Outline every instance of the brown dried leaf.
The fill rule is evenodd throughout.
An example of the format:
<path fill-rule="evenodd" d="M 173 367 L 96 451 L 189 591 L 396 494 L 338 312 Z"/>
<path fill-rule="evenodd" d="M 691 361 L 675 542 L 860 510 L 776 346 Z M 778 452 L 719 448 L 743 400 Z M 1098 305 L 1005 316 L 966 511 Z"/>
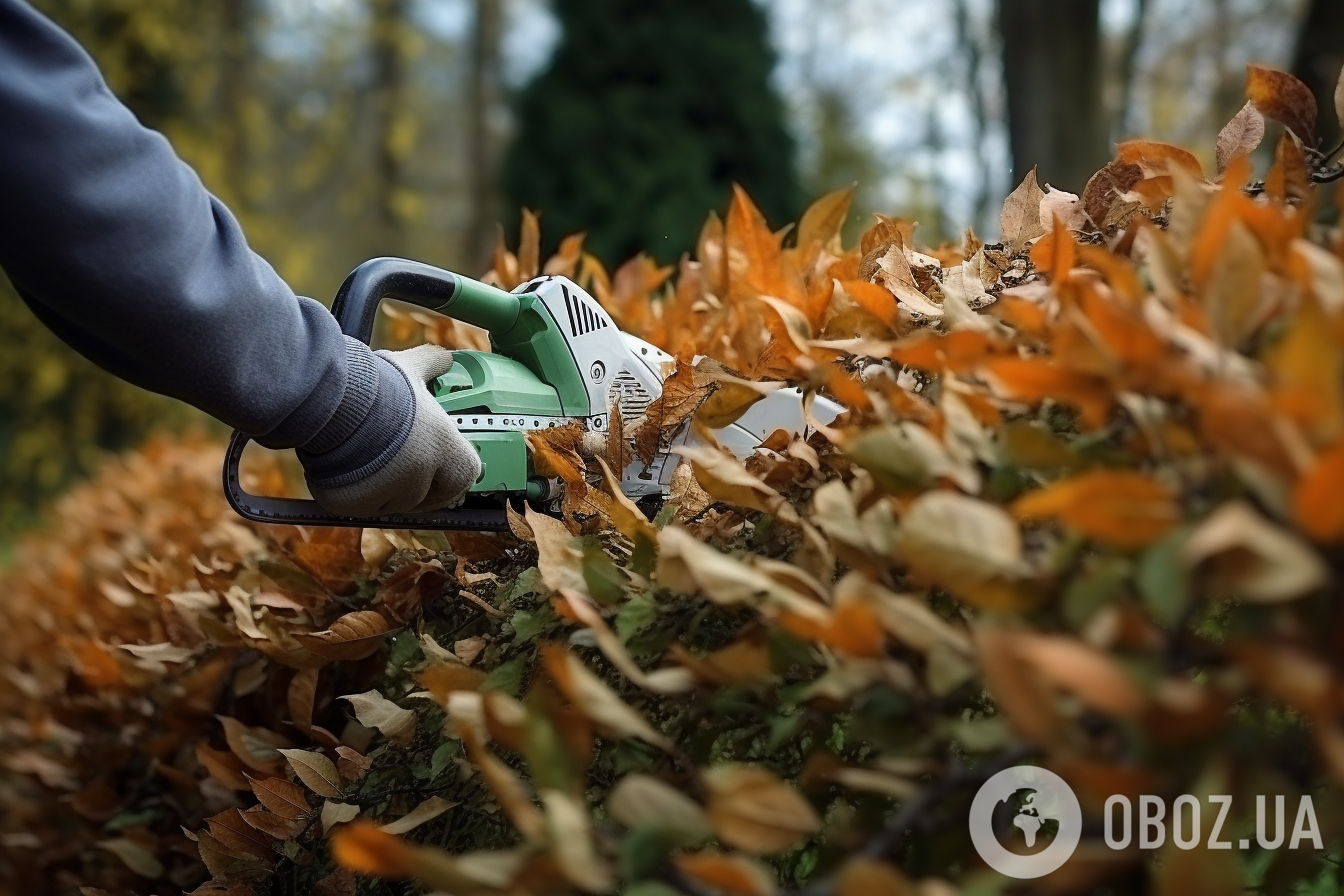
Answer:
<path fill-rule="evenodd" d="M 1230 162 L 1236 157 L 1249 154 L 1258 147 L 1265 134 L 1265 126 L 1263 118 L 1251 102 L 1247 103 L 1223 128 L 1219 133 L 1215 152 L 1217 169 L 1220 174 L 1224 171 Z"/>
<path fill-rule="evenodd" d="M 360 723 L 369 728 L 374 728 L 403 746 L 408 746 L 415 735 L 417 720 L 415 712 L 400 707 L 386 698 L 375 689 L 359 694 L 342 696 L 338 698 L 350 702 Z"/>
<path fill-rule="evenodd" d="M 1249 505 L 1241 501 L 1230 501 L 1218 508 L 1190 535 L 1182 550 L 1182 558 L 1192 567 L 1207 562 L 1212 563 L 1213 584 L 1216 590 L 1255 603 L 1278 603 L 1295 599 L 1317 590 L 1329 580 L 1329 570 L 1317 554 L 1296 535 L 1264 519 Z"/>
<path fill-rule="evenodd" d="M 245 726 L 235 719 L 227 716 L 216 715 L 223 727 L 226 740 L 234 755 L 248 767 L 259 772 L 273 773 L 280 768 L 283 758 L 278 750 L 294 746 L 287 739 L 265 728 Z"/>
<path fill-rule="evenodd" d="M 625 776 L 613 789 L 606 800 L 607 810 L 618 822 L 633 830 L 645 827 L 657 828 L 672 834 L 684 845 L 695 845 L 713 834 L 711 823 L 703 808 L 682 791 L 650 775 L 636 773 Z"/>
<path fill-rule="evenodd" d="M 350 747 L 342 745 L 337 747 L 336 751 L 338 755 L 337 768 L 344 780 L 352 783 L 359 780 L 368 771 L 372 763 L 371 759 L 361 754 Z"/>
<path fill-rule="evenodd" d="M 1040 223 L 1040 206 L 1045 194 L 1037 182 L 1036 168 L 1034 166 L 1004 201 L 1000 214 L 1000 228 L 1001 240 L 1013 250 L 1017 249 L 1033 238 L 1043 235 L 1046 231 Z"/>
<path fill-rule="evenodd" d="M 821 823 L 811 805 L 792 788 L 764 769 L 738 764 L 728 764 L 705 770 L 704 779 L 709 792 L 707 815 L 716 835 L 723 843 L 755 854 L 772 854 L 785 852 L 820 830 Z"/>
<path fill-rule="evenodd" d="M 659 452 L 667 447 L 675 434 L 693 414 L 714 388 L 713 384 L 701 381 L 696 375 L 695 369 L 688 363 L 679 363 L 675 372 L 664 381 L 662 394 L 649 406 L 633 437 L 636 456 L 645 463 L 651 463 Z"/>
<path fill-rule="evenodd" d="M 340 617 L 325 631 L 313 633 L 295 633 L 294 637 L 303 647 L 327 661 L 351 661 L 365 658 L 377 651 L 394 628 L 382 615 L 375 611 L 363 610 L 348 613 Z"/>
<path fill-rule="evenodd" d="M 94 845 L 98 848 L 108 851 L 119 858 L 127 868 L 141 877 L 152 880 L 161 877 L 166 869 L 153 853 L 142 844 L 125 837 L 117 838 L 97 841 Z"/>
<path fill-rule="evenodd" d="M 720 853 L 712 851 L 703 851 L 698 853 L 674 856 L 673 861 L 679 870 L 712 890 L 736 896 L 777 896 L 778 887 L 773 870 L 761 862 L 744 856 Z"/>
<path fill-rule="evenodd" d="M 361 813 L 360 806 L 327 800 L 324 804 L 320 815 L 320 822 L 324 834 L 329 834 L 336 825 L 350 822 Z"/>
<path fill-rule="evenodd" d="M 322 754 L 314 751 L 294 750 L 280 750 L 297 776 L 311 790 L 321 796 L 339 799 L 342 795 L 340 775 L 332 761 Z"/>
<path fill-rule="evenodd" d="M 1291 74 L 1250 63 L 1247 67 L 1247 81 L 1246 94 L 1251 104 L 1264 115 L 1285 125 L 1307 146 L 1314 145 L 1317 108 L 1315 97 L 1307 86 Z"/>
<path fill-rule="evenodd" d="M 200 857 L 212 877 L 230 880 L 262 880 L 272 873 L 272 862 L 249 852 L 227 846 L 208 833 L 200 832 L 197 836 L 197 846 Z"/>
<path fill-rule="evenodd" d="M 449 801 L 437 796 L 431 796 L 424 800 L 404 816 L 392 822 L 385 824 L 380 827 L 383 832 L 397 835 L 404 834 L 437 817 L 457 805 L 456 801 Z"/>
<path fill-rule="evenodd" d="M 281 778 L 251 779 L 252 790 L 264 807 L 281 818 L 287 820 L 294 820 L 303 818 L 309 814 L 311 808 L 301 787 Z"/>

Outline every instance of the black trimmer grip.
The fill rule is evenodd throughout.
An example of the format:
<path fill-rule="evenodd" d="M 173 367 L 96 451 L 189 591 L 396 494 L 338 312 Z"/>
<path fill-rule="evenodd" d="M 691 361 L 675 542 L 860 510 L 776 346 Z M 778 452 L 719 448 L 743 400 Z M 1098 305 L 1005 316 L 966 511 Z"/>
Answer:
<path fill-rule="evenodd" d="M 332 312 L 344 333 L 367 344 L 371 342 L 378 308 L 383 298 L 391 298 L 435 310 L 447 305 L 460 290 L 461 278 L 456 274 L 422 263 L 400 258 L 380 257 L 363 262 L 344 281 L 333 302 Z"/>

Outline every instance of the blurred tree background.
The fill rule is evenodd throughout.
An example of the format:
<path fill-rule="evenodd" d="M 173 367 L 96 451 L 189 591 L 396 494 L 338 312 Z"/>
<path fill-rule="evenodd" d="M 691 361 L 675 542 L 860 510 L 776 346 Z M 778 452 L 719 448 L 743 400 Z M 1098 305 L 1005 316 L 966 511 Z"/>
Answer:
<path fill-rule="evenodd" d="M 546 210 L 551 250 L 563 234 L 587 231 L 587 249 L 610 266 L 644 249 L 666 264 L 691 247 L 709 209 L 719 206 L 735 181 L 745 187 L 771 221 L 791 220 L 801 210 L 795 176 L 793 142 L 786 127 L 783 104 L 769 83 L 775 63 L 763 10 L 750 0 L 556 0 L 554 7 L 564 35 L 545 70 L 522 91 L 517 104 L 518 136 L 509 149 L 503 170 L 508 206 Z"/>
<path fill-rule="evenodd" d="M 521 201 L 538 206 L 550 237 L 581 228 L 604 261 L 615 264 L 635 247 L 665 246 L 661 260 L 672 260 L 689 244 L 703 211 L 726 202 L 726 183 L 741 179 L 776 225 L 824 190 L 860 181 L 852 226 L 875 210 L 917 217 L 923 243 L 956 237 L 966 222 L 993 238 L 996 201 L 1035 163 L 1042 181 L 1076 192 L 1117 140 L 1132 135 L 1203 147 L 1243 102 L 1244 65 L 1251 60 L 1294 70 L 1326 99 L 1344 52 L 1344 6 L 1335 0 L 889 0 L 554 0 L 179 0 L 34 0 L 37 6 L 77 36 L 102 67 L 113 90 L 149 125 L 162 131 L 242 221 L 252 244 L 301 293 L 327 300 L 351 268 L 371 255 L 395 253 L 474 273 L 483 270 L 499 222 L 515 223 Z M 107 452 L 134 445 L 152 428 L 201 422 L 200 415 L 112 380 L 49 337 L 4 283 L 0 291 L 0 538 L 31 521 L 45 500 Z"/>

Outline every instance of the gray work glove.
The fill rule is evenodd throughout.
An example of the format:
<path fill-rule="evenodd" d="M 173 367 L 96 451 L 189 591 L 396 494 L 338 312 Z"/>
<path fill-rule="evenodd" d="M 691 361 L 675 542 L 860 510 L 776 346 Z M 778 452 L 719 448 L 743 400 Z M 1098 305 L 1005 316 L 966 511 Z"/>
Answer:
<path fill-rule="evenodd" d="M 393 433 L 380 457 L 356 470 L 332 474 L 334 452 L 318 456 L 299 450 L 311 494 L 327 511 L 345 516 L 362 517 L 435 510 L 457 506 L 481 473 L 481 461 L 475 449 L 460 433 L 426 386 L 452 367 L 452 352 L 428 343 L 402 352 L 376 351 L 373 363 L 388 362 L 394 370 L 380 368 L 379 399 L 366 416 L 402 417 L 391 421 L 386 431 Z M 409 402 L 404 394 L 387 395 L 400 387 L 402 377 L 410 392 Z M 359 428 L 365 432 L 384 421 L 367 419 Z"/>

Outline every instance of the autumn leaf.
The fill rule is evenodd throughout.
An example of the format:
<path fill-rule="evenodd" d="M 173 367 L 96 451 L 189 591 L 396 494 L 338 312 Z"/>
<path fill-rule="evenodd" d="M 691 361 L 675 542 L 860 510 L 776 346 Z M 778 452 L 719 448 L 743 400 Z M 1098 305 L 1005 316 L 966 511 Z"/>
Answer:
<path fill-rule="evenodd" d="M 1017 577 L 1025 571 L 1020 531 L 1012 518 L 999 507 L 971 497 L 947 491 L 929 491 L 912 501 L 901 518 L 897 537 L 901 555 L 915 575 L 956 591 L 969 592 L 982 583 Z"/>
<path fill-rule="evenodd" d="M 1248 102 L 1223 128 L 1218 135 L 1216 150 L 1216 164 L 1218 172 L 1222 173 L 1227 167 L 1231 160 L 1239 156 L 1248 154 L 1258 147 L 1265 134 L 1265 127 L 1263 118 L 1252 103 Z"/>
<path fill-rule="evenodd" d="M 321 796 L 339 799 L 342 795 L 342 784 L 339 773 L 330 759 L 318 752 L 291 749 L 278 751 L 284 756 L 295 773 L 308 789 Z"/>
<path fill-rule="evenodd" d="M 143 845 L 125 837 L 103 840 L 94 843 L 97 847 L 111 853 L 121 860 L 127 868 L 141 877 L 152 880 L 161 877 L 165 870 L 163 864 Z"/>
<path fill-rule="evenodd" d="M 546 668 L 563 694 L 600 729 L 615 738 L 636 738 L 663 749 L 669 749 L 672 745 L 664 735 L 654 729 L 646 719 L 626 703 L 605 683 L 590 671 L 582 661 L 571 653 L 555 645 L 544 645 L 541 652 Z"/>
<path fill-rule="evenodd" d="M 1247 66 L 1247 84 L 1246 93 L 1250 104 L 1262 114 L 1285 125 L 1307 146 L 1314 145 L 1317 108 L 1315 97 L 1307 86 L 1289 73 L 1252 64 Z"/>
<path fill-rule="evenodd" d="M 408 813 L 395 821 L 382 825 L 379 829 L 385 833 L 398 835 L 404 834 L 441 815 L 458 804 L 436 796 L 432 796 L 425 799 Z"/>
<path fill-rule="evenodd" d="M 1142 547 L 1159 538 L 1173 527 L 1180 518 L 1179 508 L 1170 489 L 1148 476 L 1133 471 L 1099 470 L 1065 479 L 1023 496 L 1012 505 L 1013 514 L 1020 519 L 1058 519 L 1091 538 L 1122 548 Z"/>
<path fill-rule="evenodd" d="M 346 695 L 339 698 L 350 703 L 360 723 L 370 728 L 375 728 L 394 741 L 404 746 L 408 745 L 414 737 L 416 729 L 416 713 L 397 706 L 374 689 L 360 694 Z"/>
<path fill-rule="evenodd" d="M 294 746 L 286 739 L 268 729 L 246 726 L 229 716 L 216 716 L 223 727 L 226 740 L 234 755 L 248 767 L 254 770 L 268 773 L 279 767 L 282 760 L 280 749 Z"/>
<path fill-rule="evenodd" d="M 826 246 L 839 237 L 841 229 L 844 223 L 857 185 L 852 185 L 828 193 L 818 199 L 807 208 L 799 220 L 797 241 L 800 248 L 816 243 Z"/>
<path fill-rule="evenodd" d="M 811 806 L 793 789 L 764 769 L 751 766 L 733 764 L 714 767 L 703 774 L 709 793 L 707 815 L 717 837 L 730 846 L 758 854 L 772 854 L 787 851 L 820 829 L 820 821 Z"/>
<path fill-rule="evenodd" d="M 630 829 L 649 827 L 662 829 L 674 835 L 685 845 L 694 845 L 712 835 L 711 823 L 703 808 L 682 791 L 650 775 L 635 773 L 623 777 L 607 798 L 607 808 L 613 818 Z"/>
<path fill-rule="evenodd" d="M 743 856 L 706 851 L 697 853 L 675 856 L 673 861 L 677 868 L 695 880 L 715 890 L 735 896 L 776 896 L 778 888 L 773 871 L 762 863 Z"/>
<path fill-rule="evenodd" d="M 1034 166 L 1004 201 L 999 218 L 1001 239 L 1012 248 L 1018 248 L 1047 231 L 1040 222 L 1040 206 L 1045 193 L 1037 183 L 1036 170 Z"/>
<path fill-rule="evenodd" d="M 1344 502 L 1338 499 L 1344 492 L 1344 441 L 1341 441 L 1318 457 L 1313 465 L 1300 480 L 1295 488 L 1293 498 L 1295 518 L 1305 533 L 1318 542 L 1334 543 L 1344 539 Z"/>
<path fill-rule="evenodd" d="M 1329 578 L 1329 571 L 1317 554 L 1295 535 L 1266 520 L 1243 501 L 1226 502 L 1200 524 L 1185 542 L 1181 556 L 1191 567 L 1207 562 L 1211 563 L 1215 590 L 1256 603 L 1278 603 L 1300 597 L 1322 587 Z"/>
<path fill-rule="evenodd" d="M 338 825 L 350 822 L 360 814 L 361 808 L 356 805 L 326 800 L 320 814 L 320 822 L 324 834 L 329 834 Z"/>
<path fill-rule="evenodd" d="M 1131 140 L 1117 144 L 1117 158 L 1121 163 L 1137 165 L 1149 176 L 1170 174 L 1173 169 L 1181 171 L 1199 180 L 1203 181 L 1203 170 L 1197 158 L 1187 150 L 1168 144 L 1158 142 L 1141 140 Z"/>
<path fill-rule="evenodd" d="M 348 661 L 362 659 L 377 651 L 394 628 L 383 616 L 375 611 L 362 610 L 348 613 L 340 617 L 325 631 L 314 633 L 295 633 L 294 638 L 305 648 L 327 661 Z"/>

